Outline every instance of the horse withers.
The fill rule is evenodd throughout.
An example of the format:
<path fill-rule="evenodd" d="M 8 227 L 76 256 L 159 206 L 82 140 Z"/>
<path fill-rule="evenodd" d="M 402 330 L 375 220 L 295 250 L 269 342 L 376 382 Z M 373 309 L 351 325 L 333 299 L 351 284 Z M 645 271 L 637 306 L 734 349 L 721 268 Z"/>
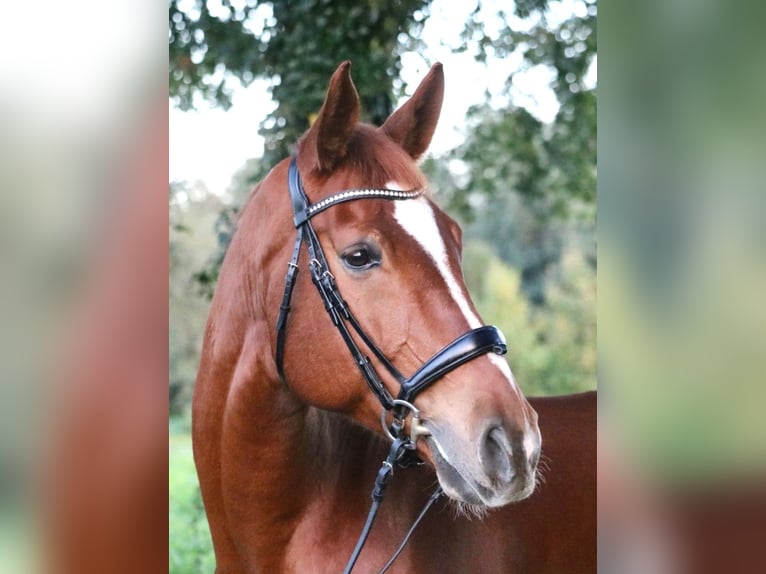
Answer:
<path fill-rule="evenodd" d="M 541 439 L 537 413 L 524 397 L 501 355 L 506 346 L 499 331 L 481 323 L 461 278 L 461 230 L 429 197 L 426 180 L 415 164 L 430 144 L 440 111 L 444 85 L 441 65 L 434 66 L 411 98 L 379 128 L 358 123 L 360 102 L 346 61 L 335 71 L 316 121 L 298 143 L 295 157 L 279 163 L 255 189 L 242 212 L 221 270 L 207 325 L 193 403 L 194 453 L 219 572 L 342 572 L 364 524 L 377 471 L 389 450 L 391 432 L 408 447 L 411 461 L 424 460 L 426 465 L 394 471 L 369 538 L 359 554 L 355 572 L 376 572 L 388 560 L 437 484 L 448 497 L 426 516 L 390 572 L 582 572 L 582 533 L 569 531 L 589 500 L 573 473 L 590 460 L 589 445 L 576 444 L 586 428 L 578 400 L 550 407 L 542 400 L 542 411 L 563 411 L 552 427 L 574 448 L 548 464 L 563 473 L 534 496 Z M 537 516 L 535 499 L 551 515 Z M 587 515 L 579 527 L 590 529 Z M 461 514 L 487 516 L 471 520 Z"/>

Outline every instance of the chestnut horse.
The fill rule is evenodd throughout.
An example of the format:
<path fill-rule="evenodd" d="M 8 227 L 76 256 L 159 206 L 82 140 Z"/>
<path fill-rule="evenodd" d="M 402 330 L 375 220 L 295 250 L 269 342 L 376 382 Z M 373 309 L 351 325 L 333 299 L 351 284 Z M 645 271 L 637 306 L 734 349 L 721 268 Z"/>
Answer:
<path fill-rule="evenodd" d="M 415 163 L 430 144 L 441 108 L 444 85 L 441 65 L 435 65 L 410 99 L 379 128 L 359 123 L 359 99 L 346 61 L 335 71 L 317 119 L 298 144 L 294 160 L 281 161 L 256 188 L 242 212 L 220 274 L 207 325 L 193 404 L 194 453 L 219 573 L 342 572 L 367 517 L 371 487 L 391 444 L 381 423 L 381 411 L 397 393 L 417 404 L 395 412 L 391 428 L 401 431 L 424 465 L 394 471 L 369 538 L 353 571 L 376 573 L 392 554 L 438 483 L 446 495 L 426 516 L 389 572 L 480 573 L 511 572 L 595 572 L 595 394 L 526 401 L 503 357 L 504 343 L 496 328 L 483 327 L 462 281 L 460 228 L 429 198 L 425 179 Z M 340 331 L 346 320 L 336 310 L 334 300 L 356 318 L 361 334 Z M 399 391 L 427 371 L 430 384 L 408 394 Z M 534 496 L 543 430 L 545 475 Z M 323 261 L 328 266 L 321 274 L 313 269 Z"/>

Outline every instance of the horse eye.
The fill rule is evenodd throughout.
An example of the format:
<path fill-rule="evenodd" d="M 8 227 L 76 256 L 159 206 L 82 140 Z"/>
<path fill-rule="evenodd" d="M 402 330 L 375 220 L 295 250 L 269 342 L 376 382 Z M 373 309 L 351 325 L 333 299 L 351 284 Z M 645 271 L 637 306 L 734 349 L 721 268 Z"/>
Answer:
<path fill-rule="evenodd" d="M 376 264 L 377 261 L 366 247 L 360 247 L 358 246 L 351 249 L 342 255 L 342 258 L 345 264 L 352 269 L 357 270 L 366 269 Z"/>

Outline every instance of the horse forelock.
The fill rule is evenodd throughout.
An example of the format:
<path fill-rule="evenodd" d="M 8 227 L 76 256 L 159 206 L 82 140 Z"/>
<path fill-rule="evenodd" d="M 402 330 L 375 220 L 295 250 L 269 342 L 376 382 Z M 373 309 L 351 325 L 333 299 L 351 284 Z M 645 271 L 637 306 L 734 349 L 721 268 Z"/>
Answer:
<path fill-rule="evenodd" d="M 312 188 L 321 187 L 332 177 L 347 180 L 355 187 L 383 187 L 389 182 L 395 181 L 407 189 L 427 189 L 427 180 L 408 153 L 375 127 L 365 124 L 357 124 L 349 138 L 346 155 L 333 171 L 324 173 L 316 169 L 310 169 L 312 152 L 304 148 L 305 140 L 300 140 L 298 148 L 299 165 L 303 168 L 301 173 L 310 196 Z M 306 162 L 300 161 L 303 154 L 309 158 Z M 321 198 L 310 198 L 314 201 Z"/>

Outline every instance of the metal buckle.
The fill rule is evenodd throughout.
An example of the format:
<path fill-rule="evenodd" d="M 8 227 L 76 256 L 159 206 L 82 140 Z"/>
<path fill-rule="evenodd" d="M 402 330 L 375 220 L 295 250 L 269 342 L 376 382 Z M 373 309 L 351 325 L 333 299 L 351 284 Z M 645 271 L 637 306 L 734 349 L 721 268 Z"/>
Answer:
<path fill-rule="evenodd" d="M 421 424 L 420 411 L 412 404 L 404 400 L 396 399 L 392 403 L 394 407 L 399 406 L 405 407 L 412 415 L 410 423 L 410 429 L 409 438 L 413 445 L 416 444 L 418 439 L 422 436 L 427 436 L 431 434 L 426 427 Z M 400 423 L 399 429 L 392 430 L 387 421 L 387 410 L 383 409 L 381 415 L 381 421 L 382 427 L 386 435 L 393 441 L 397 438 L 394 434 L 400 435 L 404 427 L 404 423 L 408 413 L 405 412 L 404 417 L 400 418 L 394 415 L 394 423 Z"/>

